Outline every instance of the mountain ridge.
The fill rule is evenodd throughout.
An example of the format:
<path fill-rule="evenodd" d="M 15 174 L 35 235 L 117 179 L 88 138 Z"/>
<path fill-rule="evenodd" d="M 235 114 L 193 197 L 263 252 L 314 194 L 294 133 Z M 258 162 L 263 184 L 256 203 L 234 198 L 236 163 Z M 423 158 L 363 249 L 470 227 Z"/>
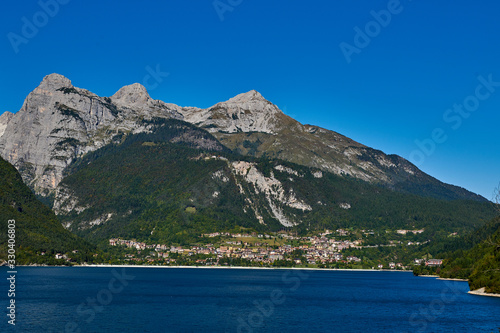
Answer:
<path fill-rule="evenodd" d="M 138 126 L 139 120 L 157 115 L 167 118 L 181 118 L 182 116 L 162 102 L 151 100 L 141 104 L 141 108 L 131 109 L 121 104 L 116 105 L 110 97 L 100 97 L 87 90 L 74 87 L 70 80 L 59 74 L 52 74 L 45 77 L 37 88 L 29 94 L 20 110 L 10 119 L 3 134 L 0 138 L 0 154 L 20 171 L 24 181 L 38 194 L 46 196 L 53 192 L 62 178 L 63 170 L 77 157 L 101 147 L 111 141 L 112 137 L 117 134 L 148 130 Z"/>
<path fill-rule="evenodd" d="M 397 155 L 389 155 L 364 145 L 333 131 L 312 125 L 304 125 L 286 115 L 275 105 L 254 90 L 236 96 L 205 109 L 193 107 L 183 107 L 150 98 L 145 87 L 137 83 L 122 87 L 110 97 L 101 97 L 87 90 L 74 87 L 70 80 L 59 74 L 50 74 L 28 95 L 21 109 L 7 120 L 7 115 L 0 125 L 5 127 L 4 132 L 0 137 L 0 154 L 20 171 L 25 182 L 39 195 L 52 196 L 63 177 L 63 171 L 74 160 L 111 142 L 114 136 L 118 135 L 147 132 L 151 129 L 142 120 L 157 118 L 184 120 L 206 130 L 224 145 L 239 154 L 260 157 L 276 158 L 319 169 L 339 175 L 354 177 L 399 191 L 449 199 L 467 199 L 485 201 L 483 197 L 455 186 L 443 183 L 421 171 L 410 162 Z"/>

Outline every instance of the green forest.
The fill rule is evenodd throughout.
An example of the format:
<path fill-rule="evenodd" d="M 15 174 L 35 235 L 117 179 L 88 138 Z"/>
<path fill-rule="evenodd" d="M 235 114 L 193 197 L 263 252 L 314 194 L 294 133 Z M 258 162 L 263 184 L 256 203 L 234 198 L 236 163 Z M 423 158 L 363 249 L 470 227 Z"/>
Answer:
<path fill-rule="evenodd" d="M 485 292 L 496 293 L 500 293 L 500 216 L 489 222 L 485 225 L 462 237 L 446 242 L 441 242 L 427 248 L 426 250 L 444 259 L 442 267 L 431 267 L 417 266 L 414 270 L 414 274 L 419 275 L 429 275 L 436 274 L 443 278 L 461 279 L 465 279 L 469 281 L 470 290 L 474 290 L 485 287 Z"/>
<path fill-rule="evenodd" d="M 54 259 L 54 253 L 71 253 L 74 261 L 86 261 L 91 262 L 96 247 L 65 229 L 52 211 L 47 207 L 38 201 L 30 189 L 26 186 L 17 170 L 0 157 L 0 221 L 0 258 L 6 260 L 7 256 L 8 228 L 7 220 L 15 220 L 15 232 L 16 260 L 17 264 L 39 263 L 54 264 L 62 264 L 66 261 Z M 45 252 L 46 256 L 40 256 L 40 252 Z"/>
<path fill-rule="evenodd" d="M 442 268 L 439 273 L 440 276 L 446 278 L 463 278 L 469 280 L 470 289 L 473 290 L 485 287 L 485 292 L 500 293 L 500 218 L 496 218 L 483 227 L 472 233 L 464 239 L 464 248 L 455 251 L 447 255 Z"/>

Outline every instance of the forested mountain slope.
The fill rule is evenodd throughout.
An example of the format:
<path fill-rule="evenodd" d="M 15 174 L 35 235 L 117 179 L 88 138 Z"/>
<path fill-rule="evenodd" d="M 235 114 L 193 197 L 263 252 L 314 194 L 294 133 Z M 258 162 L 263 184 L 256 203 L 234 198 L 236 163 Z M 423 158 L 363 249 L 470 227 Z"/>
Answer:
<path fill-rule="evenodd" d="M 37 262 L 42 263 L 57 263 L 54 258 L 54 253 L 71 253 L 72 258 L 84 261 L 89 259 L 94 248 L 88 243 L 64 228 L 50 209 L 37 200 L 35 196 L 23 182 L 21 177 L 15 168 L 0 157 L 0 259 L 7 260 L 7 222 L 15 219 L 15 240 L 17 263 Z M 46 256 L 36 255 L 46 251 Z"/>
<path fill-rule="evenodd" d="M 188 243 L 202 233 L 242 227 L 263 231 L 286 229 L 303 232 L 328 228 L 345 227 L 405 229 L 425 228 L 422 239 L 430 239 L 455 231 L 471 230 L 492 217 L 495 211 L 490 204 L 464 200 L 447 201 L 396 192 L 354 178 L 341 176 L 284 161 L 242 156 L 231 152 L 221 145 L 208 133 L 182 121 L 157 119 L 148 123 L 152 126 L 150 132 L 116 137 L 112 143 L 75 161 L 67 170 L 56 195 L 54 206 L 65 226 L 78 234 L 99 242 L 111 237 L 126 237 L 156 241 Z"/>

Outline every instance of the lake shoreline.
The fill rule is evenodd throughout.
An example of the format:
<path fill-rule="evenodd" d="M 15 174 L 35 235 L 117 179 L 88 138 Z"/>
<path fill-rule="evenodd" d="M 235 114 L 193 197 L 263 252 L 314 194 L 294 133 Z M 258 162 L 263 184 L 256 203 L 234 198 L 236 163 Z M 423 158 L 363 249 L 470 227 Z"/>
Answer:
<path fill-rule="evenodd" d="M 298 270 L 325 271 L 345 271 L 374 272 L 413 272 L 408 270 L 405 271 L 401 270 L 392 270 L 370 269 L 362 269 L 328 268 L 288 267 L 256 267 L 234 266 L 162 266 L 140 265 L 81 265 L 72 267 L 106 267 L 110 268 L 114 267 L 133 268 L 172 268 L 174 269 L 181 268 L 198 269 L 196 268 L 205 269 L 244 269 L 267 270 L 291 270 L 289 269 Z"/>
<path fill-rule="evenodd" d="M 68 266 L 30 265 L 19 265 L 16 267 L 73 267 L 77 268 L 80 267 L 107 268 L 157 268 L 166 269 L 170 268 L 175 269 L 181 268 L 198 269 L 244 269 L 267 270 L 287 270 L 291 269 L 296 270 L 333 271 L 348 271 L 371 272 L 402 272 L 411 273 L 411 270 L 395 270 L 373 269 L 358 269 L 336 268 L 330 268 L 286 267 L 256 267 L 234 266 L 177 266 L 143 265 L 111 265 L 80 265 Z"/>
<path fill-rule="evenodd" d="M 496 297 L 500 297 L 500 294 L 490 293 L 486 293 L 485 291 L 485 287 L 481 287 L 483 288 L 475 289 L 477 290 L 468 291 L 469 294 L 481 296 Z"/>
<path fill-rule="evenodd" d="M 464 282 L 468 282 L 468 280 L 467 279 L 451 278 L 443 278 L 437 275 L 418 275 L 418 277 L 422 277 L 435 278 L 438 280 L 451 281 L 457 281 Z"/>
<path fill-rule="evenodd" d="M 440 280 L 451 281 L 459 281 L 468 282 L 468 280 L 467 279 L 453 278 L 443 278 L 439 277 L 436 279 Z"/>
<path fill-rule="evenodd" d="M 474 290 L 471 290 L 467 292 L 468 294 L 480 296 L 496 297 L 500 297 L 500 294 L 490 293 L 486 293 L 484 288 L 485 287 Z M 438 281 L 439 280 L 448 281 L 469 282 L 468 281 L 467 279 L 449 278 L 442 278 L 436 275 L 420 275 L 418 276 L 425 277 L 436 277 Z"/>

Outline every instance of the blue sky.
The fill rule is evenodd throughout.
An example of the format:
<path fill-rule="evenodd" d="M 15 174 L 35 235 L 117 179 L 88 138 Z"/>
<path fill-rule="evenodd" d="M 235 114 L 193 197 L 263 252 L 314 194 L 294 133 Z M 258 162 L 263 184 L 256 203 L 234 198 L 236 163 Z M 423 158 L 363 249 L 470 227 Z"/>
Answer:
<path fill-rule="evenodd" d="M 437 2 L 420 0 L 360 1 L 233 0 L 207 1 L 112 1 L 44 0 L 8 2 L 0 14 L 0 45 L 2 57 L 0 64 L 0 111 L 16 112 L 29 92 L 36 87 L 45 75 L 56 72 L 69 77 L 75 86 L 85 88 L 103 96 L 110 96 L 122 86 L 136 82 L 148 83 L 151 97 L 180 105 L 206 107 L 252 89 L 257 90 L 288 114 L 303 123 L 315 124 L 338 132 L 389 154 L 398 154 L 417 164 L 422 170 L 443 181 L 464 187 L 491 200 L 494 189 L 500 181 L 500 137 L 498 129 L 500 118 L 500 82 L 500 37 L 499 3 L 445 0 Z M 156 81 L 147 75 L 157 69 L 161 72 Z M 461 113 L 453 111 L 455 105 L 464 104 Z"/>

